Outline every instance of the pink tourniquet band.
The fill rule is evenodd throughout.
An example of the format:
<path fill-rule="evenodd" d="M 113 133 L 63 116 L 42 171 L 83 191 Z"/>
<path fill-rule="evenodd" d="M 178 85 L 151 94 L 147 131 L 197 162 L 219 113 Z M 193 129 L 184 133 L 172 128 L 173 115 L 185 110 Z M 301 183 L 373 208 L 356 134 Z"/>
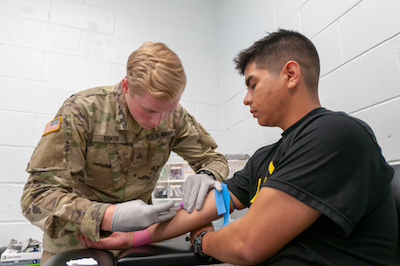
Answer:
<path fill-rule="evenodd" d="M 148 229 L 144 229 L 146 230 L 136 231 L 133 237 L 133 247 L 136 247 L 146 245 L 152 243 L 153 243 L 152 239 L 151 239 L 149 234 Z"/>

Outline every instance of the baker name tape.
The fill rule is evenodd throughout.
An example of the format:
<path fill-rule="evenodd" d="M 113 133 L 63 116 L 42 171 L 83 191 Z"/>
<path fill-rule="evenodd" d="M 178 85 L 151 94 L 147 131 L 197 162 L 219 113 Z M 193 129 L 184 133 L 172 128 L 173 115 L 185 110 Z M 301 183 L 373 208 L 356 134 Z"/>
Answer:
<path fill-rule="evenodd" d="M 226 184 L 222 184 L 222 191 L 220 192 L 215 189 L 214 188 L 216 206 L 218 215 L 224 214 L 223 215 L 223 226 L 227 225 L 229 223 L 230 205 L 230 194 L 228 188 Z"/>
<path fill-rule="evenodd" d="M 57 131 L 60 129 L 61 121 L 61 117 L 59 116 L 57 117 L 48 123 L 46 124 L 45 129 L 42 135 L 43 136 L 49 133 Z"/>

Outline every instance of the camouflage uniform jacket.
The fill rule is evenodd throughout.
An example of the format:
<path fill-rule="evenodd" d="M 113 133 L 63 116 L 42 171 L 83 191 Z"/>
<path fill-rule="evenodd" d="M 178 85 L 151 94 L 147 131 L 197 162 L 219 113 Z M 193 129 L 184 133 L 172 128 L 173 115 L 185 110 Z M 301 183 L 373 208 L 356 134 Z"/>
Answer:
<path fill-rule="evenodd" d="M 76 232 L 80 232 L 97 242 L 100 238 L 100 226 L 105 210 L 109 205 L 134 199 L 141 199 L 145 202 L 151 202 L 151 195 L 163 166 L 167 161 L 172 150 L 187 160 L 194 171 L 208 170 L 220 181 L 224 180 L 228 173 L 227 160 L 221 155 L 213 150 L 218 146 L 208 133 L 180 105 L 164 119 L 160 126 L 148 130 L 141 128 L 128 111 L 121 85 L 92 88 L 78 93 L 66 100 L 56 116 L 60 118 L 59 127 L 41 138 L 29 162 L 27 170 L 30 174 L 21 199 L 21 204 L 24 216 L 33 224 L 44 230 L 43 249 L 55 253 L 73 249 L 82 248 L 76 238 Z"/>

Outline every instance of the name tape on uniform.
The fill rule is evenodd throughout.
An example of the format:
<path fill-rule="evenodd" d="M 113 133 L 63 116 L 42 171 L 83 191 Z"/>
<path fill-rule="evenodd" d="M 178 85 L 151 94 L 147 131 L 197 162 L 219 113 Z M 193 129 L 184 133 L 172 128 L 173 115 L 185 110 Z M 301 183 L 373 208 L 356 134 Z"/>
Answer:
<path fill-rule="evenodd" d="M 93 136 L 93 141 L 96 142 L 116 143 L 126 143 L 126 139 L 125 136 L 121 135 L 111 135 L 94 133 Z"/>

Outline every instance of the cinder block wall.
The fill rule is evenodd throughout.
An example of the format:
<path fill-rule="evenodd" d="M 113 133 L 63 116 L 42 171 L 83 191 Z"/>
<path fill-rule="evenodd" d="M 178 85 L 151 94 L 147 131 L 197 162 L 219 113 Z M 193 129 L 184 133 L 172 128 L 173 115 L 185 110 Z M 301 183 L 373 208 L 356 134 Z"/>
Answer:
<path fill-rule="evenodd" d="M 319 91 L 322 105 L 328 109 L 344 111 L 367 122 L 373 129 L 382 148 L 384 157 L 391 163 L 400 163 L 400 44 L 400 2 L 395 0 L 382 1 L 378 0 L 348 0 L 344 1 L 328 0 L 300 0 L 292 1 L 270 0 L 260 1 L 222 0 L 220 6 L 221 81 L 224 130 L 224 145 L 226 153 L 246 152 L 251 155 L 257 148 L 274 142 L 280 138 L 281 129 L 260 127 L 249 111 L 249 107 L 243 105 L 243 99 L 246 93 L 244 78 L 236 73 L 232 59 L 238 52 L 266 35 L 265 31 L 272 32 L 279 28 L 290 29 L 300 31 L 314 42 L 319 52 L 321 63 L 321 74 Z"/>
<path fill-rule="evenodd" d="M 0 0 L 0 118 L 2 125 L 0 132 L 0 207 L 0 247 L 8 244 L 11 237 L 21 241 L 29 237 L 41 239 L 42 233 L 38 228 L 32 225 L 22 216 L 19 204 L 23 186 L 28 176 L 25 170 L 28 161 L 44 129 L 45 124 L 52 119 L 64 100 L 75 92 L 85 88 L 118 83 L 125 75 L 125 67 L 128 56 L 146 41 L 159 41 L 165 43 L 178 54 L 183 62 L 188 78 L 188 83 L 181 101 L 182 105 L 197 118 L 219 143 L 223 143 L 219 63 L 218 1 L 210 0 L 193 1 L 177 0 L 79 0 L 75 1 L 63 0 L 20 0 L 16 1 Z"/>

